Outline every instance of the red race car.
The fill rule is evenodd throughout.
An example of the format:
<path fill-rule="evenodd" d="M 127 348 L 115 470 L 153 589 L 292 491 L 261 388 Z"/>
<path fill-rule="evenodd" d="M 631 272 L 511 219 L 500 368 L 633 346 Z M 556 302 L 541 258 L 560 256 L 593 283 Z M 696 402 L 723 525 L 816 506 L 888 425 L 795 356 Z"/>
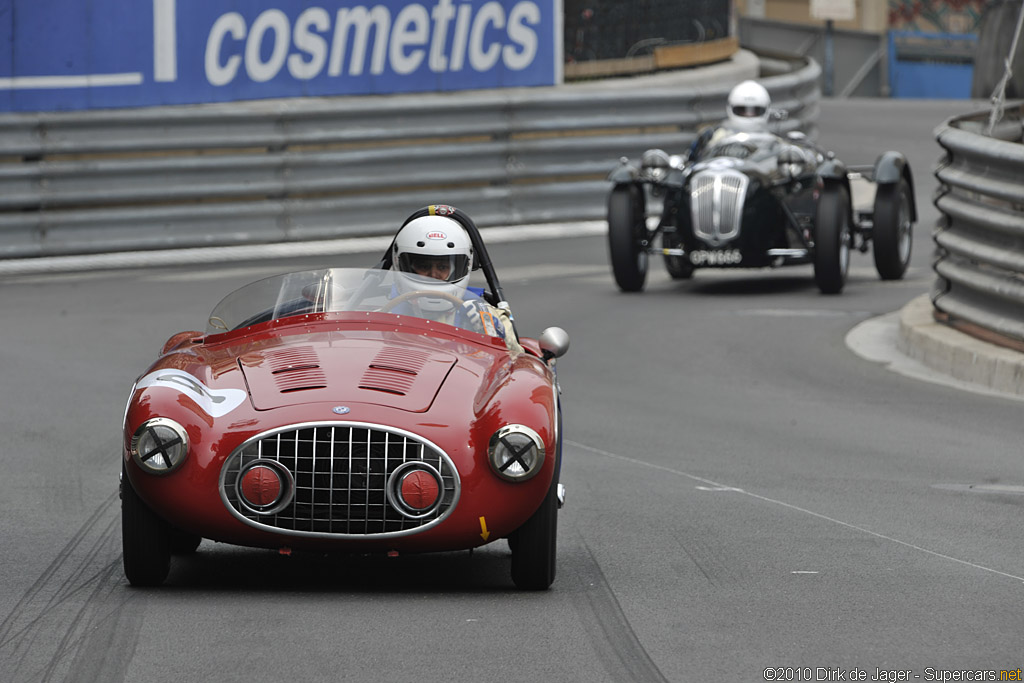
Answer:
<path fill-rule="evenodd" d="M 532 590 L 548 589 L 555 576 L 557 513 L 565 497 L 559 478 L 561 463 L 561 412 L 555 360 L 568 350 L 569 338 L 561 328 L 548 328 L 536 339 L 520 337 L 476 225 L 461 210 L 439 205 L 418 210 L 405 224 L 424 217 L 444 217 L 454 232 L 465 230 L 472 269 L 483 273 L 484 289 L 469 287 L 455 296 L 432 280 L 401 270 L 397 256 L 400 233 L 379 264 L 372 269 L 326 269 L 285 274 L 252 283 L 227 296 L 213 309 L 205 332 L 181 332 L 168 339 L 158 359 L 136 380 L 124 415 L 121 489 L 124 572 L 132 585 L 159 585 L 168 577 L 172 554 L 195 551 L 202 538 L 243 546 L 302 551 L 353 553 L 410 553 L 470 549 L 505 537 L 511 549 L 511 576 L 516 587 Z M 425 234 L 443 246 L 456 243 L 435 227 Z"/>

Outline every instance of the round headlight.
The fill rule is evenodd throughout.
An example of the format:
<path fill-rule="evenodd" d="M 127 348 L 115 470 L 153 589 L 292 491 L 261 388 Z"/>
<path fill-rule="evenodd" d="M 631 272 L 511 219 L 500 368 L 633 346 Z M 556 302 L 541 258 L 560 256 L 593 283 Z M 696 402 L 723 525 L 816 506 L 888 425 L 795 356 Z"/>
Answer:
<path fill-rule="evenodd" d="M 657 181 L 663 180 L 668 173 L 670 165 L 670 158 L 668 154 L 660 149 L 649 149 L 642 155 L 641 166 L 651 178 Z"/>
<path fill-rule="evenodd" d="M 649 149 L 643 153 L 641 161 L 642 166 L 646 168 L 653 168 L 668 169 L 670 165 L 670 157 L 666 152 L 660 149 Z"/>
<path fill-rule="evenodd" d="M 184 462 L 188 451 L 188 437 L 184 428 L 172 420 L 165 418 L 154 418 L 144 422 L 134 433 L 131 443 L 131 454 L 135 462 L 145 471 L 154 474 L 166 474 L 172 472 Z"/>
<path fill-rule="evenodd" d="M 489 446 L 489 461 L 492 468 L 499 477 L 509 481 L 524 481 L 535 475 L 540 469 L 544 461 L 545 453 L 543 442 L 535 431 L 523 425 L 508 425 L 498 430 L 491 438 Z"/>

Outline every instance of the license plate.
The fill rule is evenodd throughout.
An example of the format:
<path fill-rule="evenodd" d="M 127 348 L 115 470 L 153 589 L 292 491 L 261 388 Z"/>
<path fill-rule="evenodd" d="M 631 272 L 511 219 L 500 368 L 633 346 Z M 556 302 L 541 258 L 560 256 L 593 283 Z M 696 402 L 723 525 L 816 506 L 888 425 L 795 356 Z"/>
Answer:
<path fill-rule="evenodd" d="M 740 250 L 736 249 L 727 249 L 723 250 L 694 250 L 689 253 L 689 258 L 692 264 L 696 266 L 714 266 L 737 265 L 742 261 L 742 255 Z"/>

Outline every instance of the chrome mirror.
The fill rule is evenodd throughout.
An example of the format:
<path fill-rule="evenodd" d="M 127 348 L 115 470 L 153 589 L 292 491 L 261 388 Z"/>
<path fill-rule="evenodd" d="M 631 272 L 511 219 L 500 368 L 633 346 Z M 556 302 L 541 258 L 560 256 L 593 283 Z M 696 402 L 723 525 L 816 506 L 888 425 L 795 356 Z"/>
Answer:
<path fill-rule="evenodd" d="M 569 345 L 569 337 L 566 331 L 559 327 L 549 327 L 542 332 L 539 338 L 540 345 L 545 362 L 546 361 L 563 356 L 568 351 Z"/>

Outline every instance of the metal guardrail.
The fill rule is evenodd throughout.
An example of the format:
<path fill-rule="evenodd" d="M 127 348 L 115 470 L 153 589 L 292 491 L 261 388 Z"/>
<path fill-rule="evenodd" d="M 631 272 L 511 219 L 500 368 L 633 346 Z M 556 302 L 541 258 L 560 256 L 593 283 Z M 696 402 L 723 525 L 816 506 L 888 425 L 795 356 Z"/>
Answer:
<path fill-rule="evenodd" d="M 936 138 L 945 153 L 934 172 L 940 184 L 934 203 L 942 214 L 933 235 L 937 246 L 934 267 L 938 277 L 931 295 L 932 302 L 941 317 L 956 325 L 981 336 L 987 331 L 1011 342 L 1024 343 L 1024 182 L 1024 145 L 1022 141 L 1022 117 L 1024 105 L 1006 109 L 1004 118 L 990 136 L 986 135 L 989 112 L 952 118 L 935 130 Z"/>
<path fill-rule="evenodd" d="M 415 207 L 442 201 L 460 206 L 482 226 L 603 218 L 608 187 L 605 177 L 622 156 L 636 156 L 649 147 L 685 150 L 701 126 L 721 120 L 731 82 L 709 87 L 687 87 L 684 71 L 677 82 L 637 78 L 564 85 L 560 87 L 431 95 L 265 101 L 197 106 L 0 116 L 0 259 L 167 248 L 266 243 L 388 233 Z M 783 127 L 817 133 L 820 68 L 812 59 L 792 60 L 790 72 L 764 79 L 776 105 L 791 112 Z"/>

